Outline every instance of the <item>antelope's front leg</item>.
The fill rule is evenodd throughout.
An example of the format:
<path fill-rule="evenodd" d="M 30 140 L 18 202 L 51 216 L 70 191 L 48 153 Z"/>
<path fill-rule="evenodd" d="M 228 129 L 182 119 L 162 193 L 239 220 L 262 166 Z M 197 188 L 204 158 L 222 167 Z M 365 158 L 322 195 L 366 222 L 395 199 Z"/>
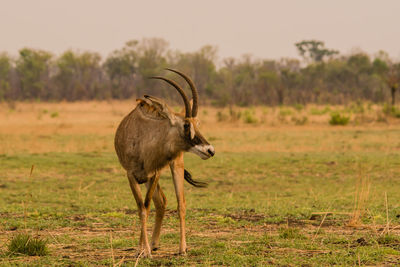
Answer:
<path fill-rule="evenodd" d="M 180 243 L 179 254 L 186 254 L 187 250 L 185 234 L 185 224 L 186 204 L 184 194 L 184 170 L 183 153 L 181 153 L 170 165 L 171 170 L 177 199 L 178 206 L 178 210 L 180 222 Z"/>

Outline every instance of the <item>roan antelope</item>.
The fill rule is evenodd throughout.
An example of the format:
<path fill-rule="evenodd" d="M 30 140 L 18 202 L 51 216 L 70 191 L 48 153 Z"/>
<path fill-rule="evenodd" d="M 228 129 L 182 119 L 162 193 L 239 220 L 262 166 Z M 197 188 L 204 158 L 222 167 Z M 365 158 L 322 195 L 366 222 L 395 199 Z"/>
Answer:
<path fill-rule="evenodd" d="M 196 117 L 198 109 L 198 94 L 195 86 L 191 79 L 179 71 L 167 69 L 183 77 L 188 83 L 191 89 L 193 98 L 193 108 L 181 87 L 173 81 L 162 77 L 152 77 L 150 78 L 163 80 L 173 86 L 179 93 L 183 99 L 185 107 L 185 114 L 174 113 L 161 99 L 146 95 L 142 98 L 137 100 L 137 106 L 122 121 L 117 130 L 115 138 L 115 147 L 120 163 L 127 172 L 131 189 L 137 203 L 141 225 L 141 232 L 139 244 L 140 251 L 144 251 L 145 256 L 151 257 L 151 250 L 157 250 L 159 245 L 160 231 L 166 205 L 166 198 L 159 184 L 160 171 L 169 164 L 171 170 L 177 199 L 180 224 L 180 241 L 179 254 L 185 254 L 187 250 L 185 234 L 185 221 L 186 205 L 184 195 L 184 179 L 194 186 L 205 187 L 205 183 L 194 181 L 189 172 L 184 169 L 183 152 L 192 152 L 204 160 L 212 157 L 215 153 L 214 147 L 202 136 L 197 127 L 198 121 Z M 152 238 L 151 249 L 149 244 L 146 229 L 146 224 L 150 209 L 151 198 L 154 201 L 156 212 L 156 218 Z M 139 184 L 146 184 L 147 192 L 144 200 L 143 200 Z"/>

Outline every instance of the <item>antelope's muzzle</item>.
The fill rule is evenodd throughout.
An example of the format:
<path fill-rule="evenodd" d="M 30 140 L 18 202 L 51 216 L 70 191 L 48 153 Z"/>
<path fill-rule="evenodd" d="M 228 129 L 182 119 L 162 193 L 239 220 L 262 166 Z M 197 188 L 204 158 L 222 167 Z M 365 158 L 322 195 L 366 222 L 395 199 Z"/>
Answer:
<path fill-rule="evenodd" d="M 195 145 L 188 151 L 197 155 L 202 159 L 204 160 L 209 158 L 215 155 L 215 150 L 213 146 L 211 145 Z"/>

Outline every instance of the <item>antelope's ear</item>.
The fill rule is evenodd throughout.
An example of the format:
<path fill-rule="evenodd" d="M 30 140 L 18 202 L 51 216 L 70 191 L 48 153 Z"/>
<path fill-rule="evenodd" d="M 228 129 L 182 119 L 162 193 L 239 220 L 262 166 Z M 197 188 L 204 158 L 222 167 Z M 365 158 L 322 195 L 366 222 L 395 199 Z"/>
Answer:
<path fill-rule="evenodd" d="M 156 119 L 160 120 L 164 119 L 168 119 L 173 126 L 177 121 L 176 117 L 166 103 L 160 99 L 151 96 L 145 95 L 144 98 L 137 99 L 137 103 L 141 110 L 144 115 L 152 119 Z"/>

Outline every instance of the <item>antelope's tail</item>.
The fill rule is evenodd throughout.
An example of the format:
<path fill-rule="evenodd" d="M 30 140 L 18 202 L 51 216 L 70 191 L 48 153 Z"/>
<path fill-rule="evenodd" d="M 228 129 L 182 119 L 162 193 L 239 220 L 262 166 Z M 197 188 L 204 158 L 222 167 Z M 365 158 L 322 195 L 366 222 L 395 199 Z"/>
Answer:
<path fill-rule="evenodd" d="M 198 187 L 203 188 L 208 186 L 208 183 L 194 180 L 193 181 L 192 176 L 185 168 L 184 173 L 184 179 L 190 184 L 196 187 Z"/>

